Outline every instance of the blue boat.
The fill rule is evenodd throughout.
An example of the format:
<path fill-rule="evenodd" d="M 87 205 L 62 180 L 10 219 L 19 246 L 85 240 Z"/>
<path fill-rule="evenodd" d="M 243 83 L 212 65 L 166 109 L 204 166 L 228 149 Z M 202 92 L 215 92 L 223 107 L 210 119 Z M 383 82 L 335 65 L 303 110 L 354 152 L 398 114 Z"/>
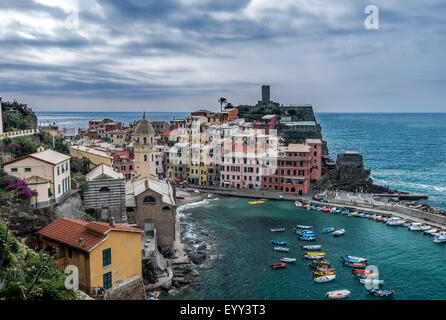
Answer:
<path fill-rule="evenodd" d="M 343 214 L 348 214 L 350 211 L 346 209 L 347 210 L 343 210 L 342 213 Z"/>
<path fill-rule="evenodd" d="M 343 211 L 340 209 L 338 209 L 333 212 L 335 213 L 340 213 Z"/>
<path fill-rule="evenodd" d="M 341 257 L 342 260 L 348 262 L 357 262 L 361 263 L 369 261 L 367 260 L 369 259 L 357 257 L 351 256 L 346 255 L 346 256 Z"/>
<path fill-rule="evenodd" d="M 329 227 L 324 229 L 323 228 L 322 233 L 330 233 L 334 231 L 336 229 L 333 227 Z"/>
<path fill-rule="evenodd" d="M 287 243 L 287 242 L 275 240 L 274 240 L 271 242 L 275 245 L 286 245 Z"/>
<path fill-rule="evenodd" d="M 372 295 L 375 296 L 384 297 L 388 297 L 393 296 L 394 292 L 393 290 L 383 290 L 371 289 L 366 290 Z"/>
<path fill-rule="evenodd" d="M 316 240 L 317 237 L 315 236 L 300 236 L 299 239 L 305 241 L 312 241 Z"/>

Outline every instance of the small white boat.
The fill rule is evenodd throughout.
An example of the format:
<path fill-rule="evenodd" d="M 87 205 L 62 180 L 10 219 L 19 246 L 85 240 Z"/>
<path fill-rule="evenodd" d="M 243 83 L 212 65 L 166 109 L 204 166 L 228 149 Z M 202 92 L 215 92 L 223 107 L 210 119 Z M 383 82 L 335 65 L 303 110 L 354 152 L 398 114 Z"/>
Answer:
<path fill-rule="evenodd" d="M 301 229 L 312 230 L 313 228 L 312 226 L 298 225 L 296 225 L 295 228 L 297 229 Z"/>
<path fill-rule="evenodd" d="M 426 225 L 424 225 L 420 227 L 421 232 L 422 231 L 425 231 L 430 229 L 433 227 Z"/>
<path fill-rule="evenodd" d="M 375 216 L 374 220 L 376 220 L 380 218 L 382 218 L 382 216 L 380 215 L 376 215 L 378 216 Z"/>
<path fill-rule="evenodd" d="M 311 250 L 320 249 L 321 247 L 321 245 L 305 245 L 307 246 L 302 246 L 302 249 L 307 250 Z"/>
<path fill-rule="evenodd" d="M 327 297 L 330 299 L 340 299 L 345 298 L 349 296 L 351 292 L 349 290 L 343 289 L 344 290 L 339 290 L 331 291 L 326 293 L 326 297 Z"/>
<path fill-rule="evenodd" d="M 393 226 L 397 226 L 402 225 L 407 222 L 405 220 L 401 220 L 399 219 L 397 220 L 391 220 L 386 223 L 388 225 Z"/>
<path fill-rule="evenodd" d="M 435 236 L 434 241 L 436 243 L 446 242 L 446 234 L 445 232 L 441 232 L 439 235 Z"/>
<path fill-rule="evenodd" d="M 337 230 L 331 233 L 333 236 L 340 236 L 344 235 L 345 231 L 345 229 L 341 229 Z"/>
<path fill-rule="evenodd" d="M 420 231 L 421 229 L 422 223 L 412 223 L 410 227 L 409 226 L 409 230 L 416 231 Z"/>
<path fill-rule="evenodd" d="M 276 246 L 275 245 L 274 250 L 278 251 L 287 252 L 289 251 L 289 248 L 282 247 Z"/>
<path fill-rule="evenodd" d="M 295 201 L 295 206 L 298 207 L 302 207 L 303 206 L 301 202 L 299 201 Z"/>
<path fill-rule="evenodd" d="M 360 282 L 367 285 L 380 285 L 384 283 L 384 280 L 375 279 L 371 278 L 367 279 L 360 279 Z"/>
<path fill-rule="evenodd" d="M 321 283 L 322 282 L 329 282 L 335 280 L 336 276 L 337 275 L 327 275 L 325 276 L 321 276 L 314 278 L 314 281 L 317 282 Z"/>
<path fill-rule="evenodd" d="M 356 212 L 351 212 L 346 215 L 350 216 L 356 216 L 358 213 L 359 215 L 359 213 L 355 211 Z"/>
<path fill-rule="evenodd" d="M 424 231 L 425 234 L 433 234 L 439 231 L 438 230 L 437 228 L 431 228 L 429 229 Z"/>
<path fill-rule="evenodd" d="M 283 262 L 290 263 L 294 263 L 296 262 L 296 258 L 289 258 L 283 257 L 285 258 L 281 258 L 282 263 Z"/>

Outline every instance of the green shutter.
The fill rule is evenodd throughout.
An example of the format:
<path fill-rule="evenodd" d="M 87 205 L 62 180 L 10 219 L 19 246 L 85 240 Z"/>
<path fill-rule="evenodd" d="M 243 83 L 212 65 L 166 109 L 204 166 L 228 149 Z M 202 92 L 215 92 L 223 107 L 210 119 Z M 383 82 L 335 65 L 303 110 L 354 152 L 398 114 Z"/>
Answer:
<path fill-rule="evenodd" d="M 111 248 L 103 250 L 103 266 L 107 266 L 111 264 Z"/>
<path fill-rule="evenodd" d="M 111 272 L 109 272 L 103 275 L 103 285 L 104 289 L 110 289 L 112 286 L 112 276 Z"/>

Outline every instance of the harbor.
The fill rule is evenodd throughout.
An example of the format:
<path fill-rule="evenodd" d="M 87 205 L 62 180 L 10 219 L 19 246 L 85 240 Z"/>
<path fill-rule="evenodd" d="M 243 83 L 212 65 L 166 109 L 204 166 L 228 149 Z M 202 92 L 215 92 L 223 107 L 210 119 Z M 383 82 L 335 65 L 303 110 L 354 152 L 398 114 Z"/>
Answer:
<path fill-rule="evenodd" d="M 384 281 L 380 289 L 394 291 L 393 299 L 437 299 L 444 296 L 444 281 L 439 274 L 431 273 L 431 268 L 441 268 L 444 261 L 444 244 L 432 242 L 432 237 L 427 235 L 422 231 L 413 231 L 401 226 L 391 226 L 369 219 L 318 211 L 307 210 L 289 201 L 266 200 L 263 204 L 251 205 L 252 199 L 240 198 L 223 198 L 223 199 L 183 211 L 191 220 L 212 230 L 216 237 L 215 245 L 219 257 L 212 269 L 200 271 L 200 289 L 178 294 L 173 297 L 164 297 L 163 299 L 314 299 L 324 299 L 327 292 L 345 289 L 351 292 L 348 299 L 386 299 L 370 295 L 360 281 L 352 276 L 352 268 L 344 265 L 339 257 L 347 255 L 368 258 L 368 265 L 378 266 L 379 279 Z M 313 270 L 309 266 L 311 261 L 303 259 L 303 245 L 321 245 L 321 248 L 313 251 L 327 253 L 323 258 L 329 260 L 336 272 L 336 279 L 322 284 L 314 281 Z M 315 241 L 300 241 L 296 234 L 296 225 L 309 225 L 317 236 Z M 345 229 L 345 235 L 337 237 L 321 232 L 329 226 L 337 229 Z M 281 263 L 282 258 L 296 259 L 295 262 L 286 263 L 286 267 L 273 270 L 271 265 Z M 286 243 L 287 252 L 274 250 L 273 240 Z M 271 232 L 271 228 L 285 227 L 284 232 Z M 237 283 L 237 290 L 233 290 L 233 283 Z M 424 261 L 429 257 L 429 265 Z M 425 277 L 418 276 L 425 273 Z"/>

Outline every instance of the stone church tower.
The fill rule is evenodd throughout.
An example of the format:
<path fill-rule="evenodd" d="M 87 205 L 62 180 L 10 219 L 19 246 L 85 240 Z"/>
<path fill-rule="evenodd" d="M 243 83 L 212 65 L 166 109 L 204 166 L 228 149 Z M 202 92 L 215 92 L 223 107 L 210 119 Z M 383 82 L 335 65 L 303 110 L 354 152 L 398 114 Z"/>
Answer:
<path fill-rule="evenodd" d="M 135 133 L 133 137 L 133 142 L 135 169 L 135 174 L 133 177 L 134 180 L 138 180 L 145 178 L 158 179 L 156 171 L 155 140 L 155 131 L 150 123 L 146 118 L 144 112 L 142 120 L 139 121 L 135 130 Z"/>

